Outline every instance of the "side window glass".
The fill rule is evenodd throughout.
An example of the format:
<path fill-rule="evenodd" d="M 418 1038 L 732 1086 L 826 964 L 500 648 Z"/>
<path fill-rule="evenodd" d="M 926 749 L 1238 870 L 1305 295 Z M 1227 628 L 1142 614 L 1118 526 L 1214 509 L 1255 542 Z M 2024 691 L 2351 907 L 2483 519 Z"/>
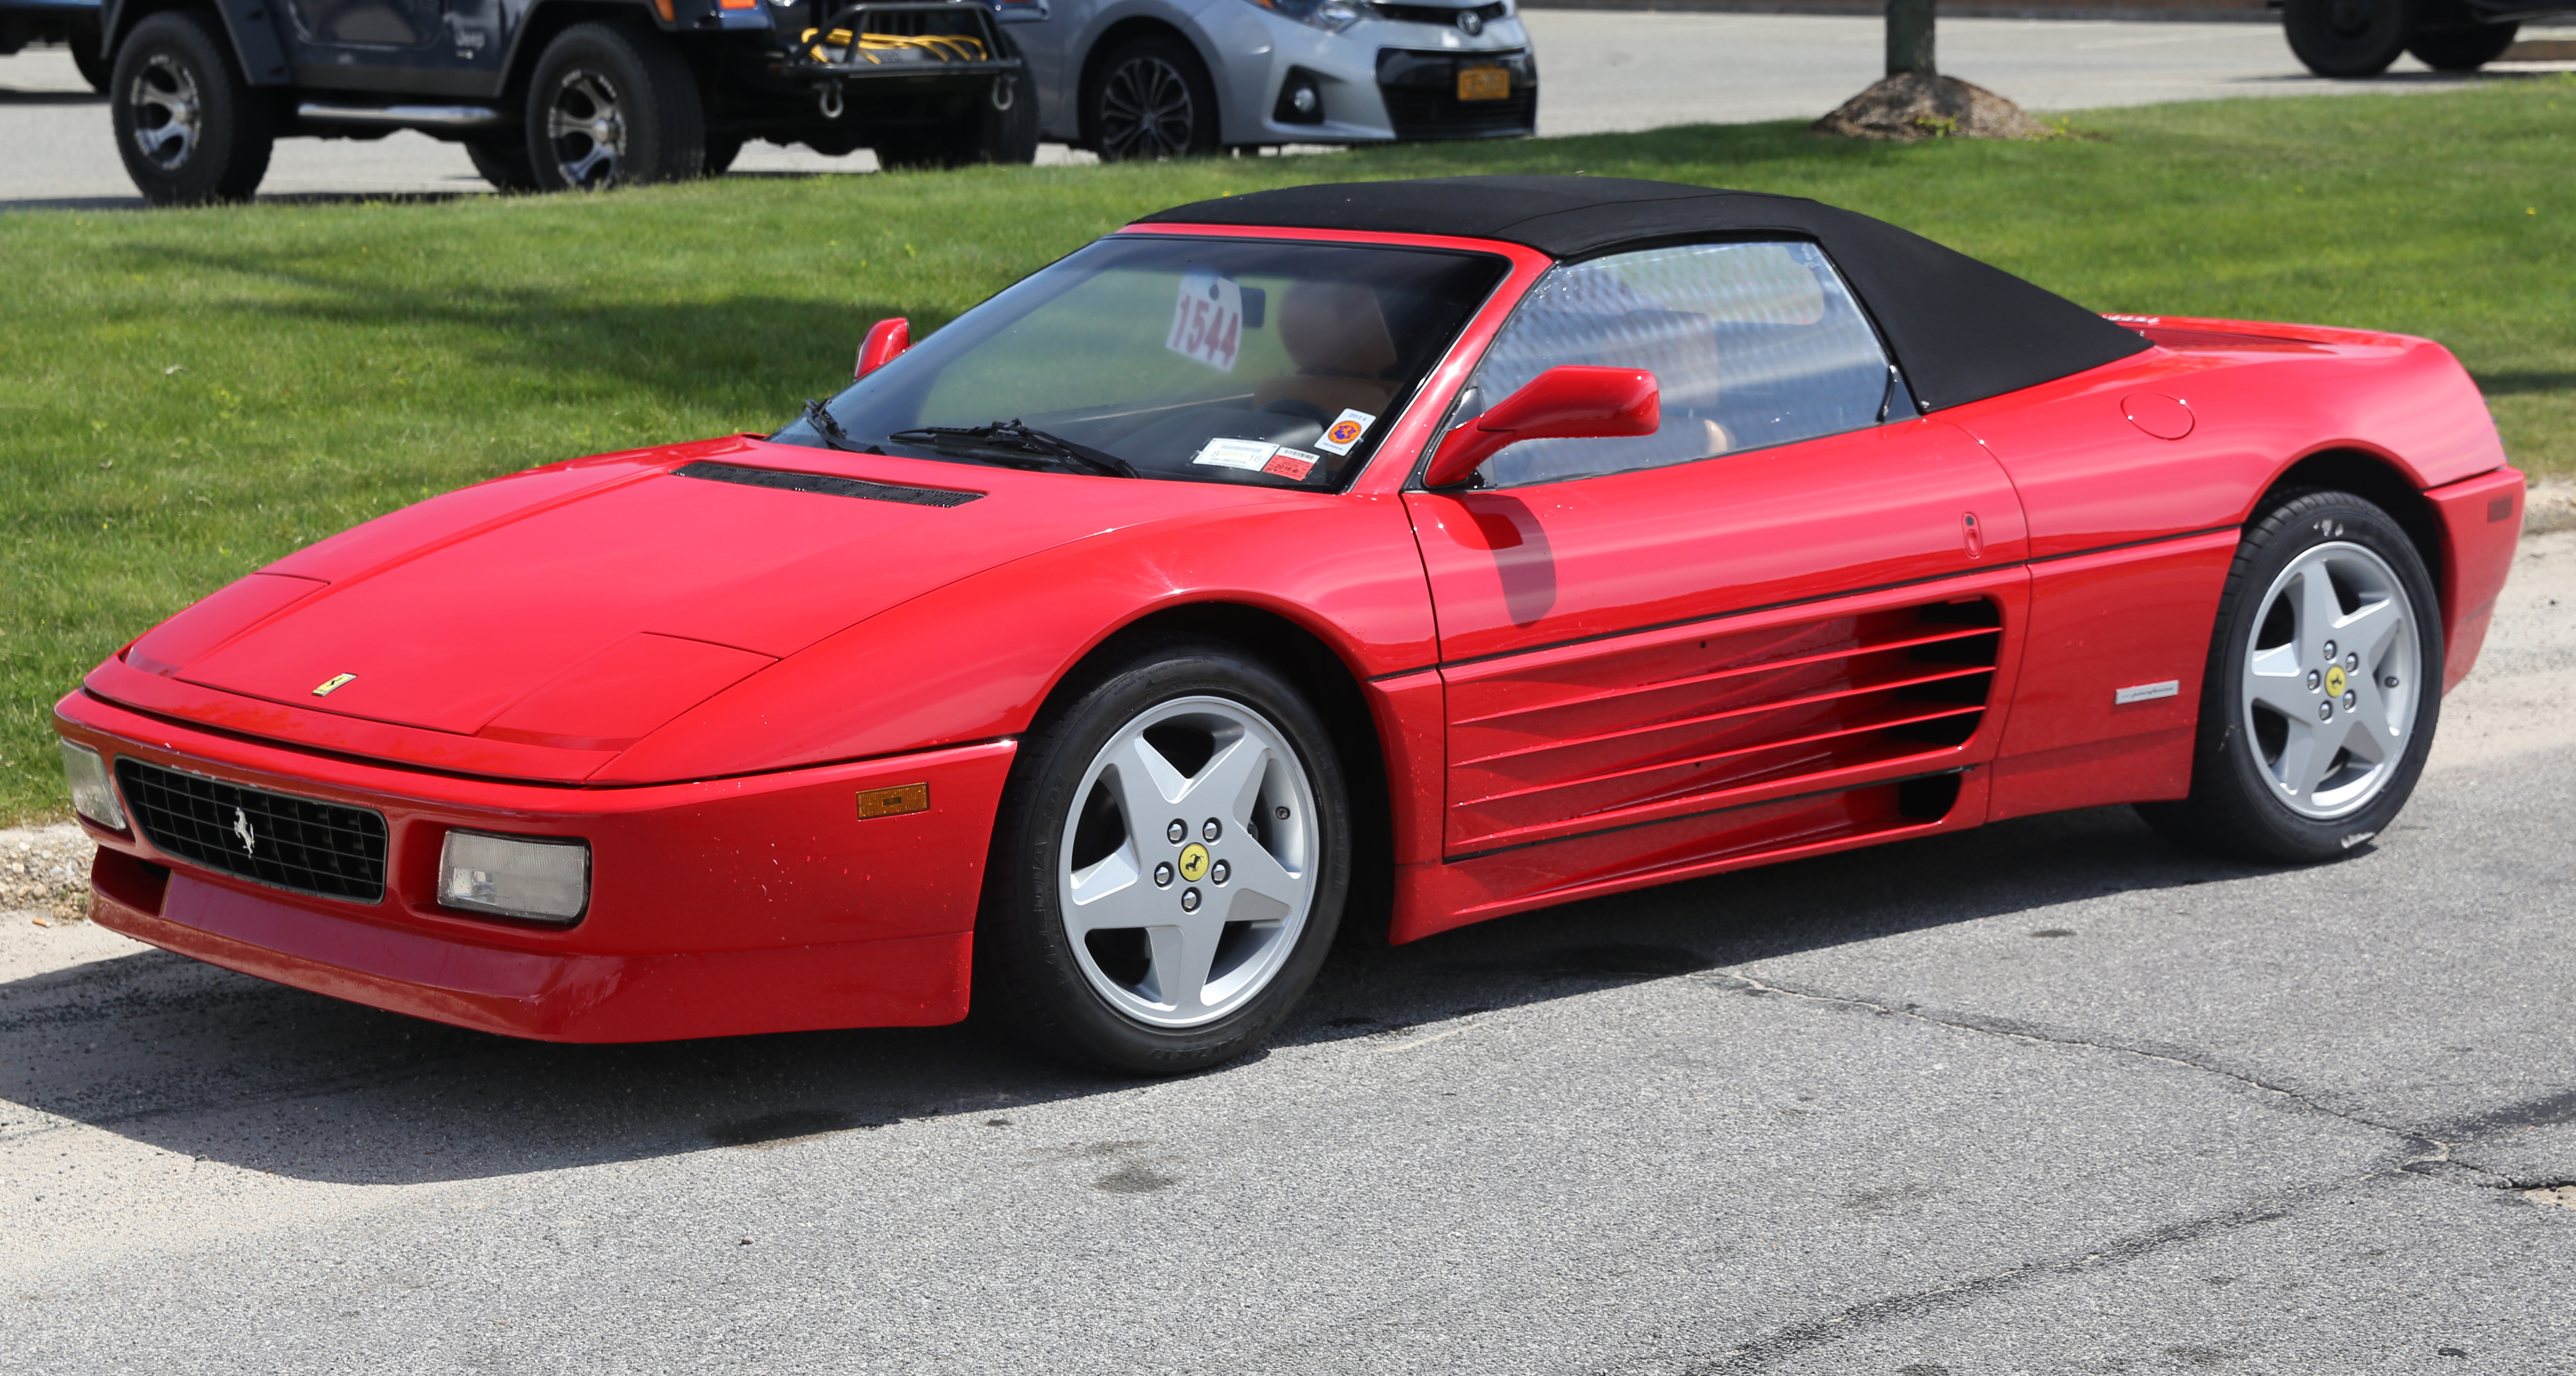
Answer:
<path fill-rule="evenodd" d="M 1661 391 L 1662 427 L 1651 437 L 1527 441 L 1502 450 L 1479 472 L 1485 487 L 1508 487 L 1680 463 L 1860 428 L 1876 423 L 1889 399 L 1893 375 L 1875 333 L 1826 257 L 1811 243 L 1781 242 L 1692 245 L 1613 256 L 1558 268 L 1532 290 L 1486 354 L 1450 422 L 1460 424 L 1554 366 L 1572 364 L 1644 368 L 1656 375 Z"/>

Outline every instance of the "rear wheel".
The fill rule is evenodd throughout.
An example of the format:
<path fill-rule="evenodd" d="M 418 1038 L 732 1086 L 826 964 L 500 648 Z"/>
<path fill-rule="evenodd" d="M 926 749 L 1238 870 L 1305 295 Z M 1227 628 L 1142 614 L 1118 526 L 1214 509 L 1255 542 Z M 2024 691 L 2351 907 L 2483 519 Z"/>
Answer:
<path fill-rule="evenodd" d="M 1174 37 L 1157 35 L 1131 40 L 1104 58 L 1086 93 L 1082 113 L 1086 135 L 1102 160 L 1158 159 L 1213 154 L 1219 146 L 1219 112 L 1214 88 L 1203 62 L 1188 44 Z"/>
<path fill-rule="evenodd" d="M 118 149 L 134 183 L 150 204 L 179 205 L 246 199 L 255 192 L 269 164 L 275 137 L 274 106 L 237 71 L 227 47 L 194 12 L 162 11 L 140 20 L 119 48 L 110 83 L 111 120 Z"/>
<path fill-rule="evenodd" d="M 2406 48 L 2417 21 L 2413 0 L 2285 0 L 2283 14 L 2284 34 L 2295 55 L 2316 75 L 2331 77 L 2361 77 L 2381 74 Z"/>
<path fill-rule="evenodd" d="M 2403 530 L 2379 507 L 2349 494 L 2321 491 L 2287 501 L 2248 529 L 2226 583 L 2204 682 L 2191 793 L 2186 800 L 2141 806 L 2141 813 L 2164 834 L 2203 848 L 2255 861 L 2301 863 L 2331 858 L 2383 831 L 2407 800 L 2429 753 L 2439 712 L 2442 647 L 2438 603 L 2422 560 Z"/>
<path fill-rule="evenodd" d="M 1338 926 L 1350 869 L 1350 808 L 1328 734 L 1311 706 L 1269 667 L 1226 646 L 1189 644 L 1164 647 L 1094 675 L 1066 709 L 1024 741 L 996 829 L 977 941 L 977 1004 L 1016 1025 L 1038 1050 L 1129 1073 L 1164 1074 L 1197 1069 L 1242 1054 L 1274 1028 L 1313 978 Z"/>
<path fill-rule="evenodd" d="M 532 73 L 525 116 L 528 154 L 537 185 L 544 190 L 596 190 L 693 178 L 703 170 L 706 144 L 704 117 L 694 76 L 660 33 L 619 24 L 592 22 L 568 27 L 549 44 Z"/>
<path fill-rule="evenodd" d="M 2507 23 L 2492 25 L 2471 25 L 2416 33 L 2406 49 L 2428 66 L 2440 71 L 2472 71 L 2500 57 L 2512 44 L 2518 32 L 2518 24 Z"/>

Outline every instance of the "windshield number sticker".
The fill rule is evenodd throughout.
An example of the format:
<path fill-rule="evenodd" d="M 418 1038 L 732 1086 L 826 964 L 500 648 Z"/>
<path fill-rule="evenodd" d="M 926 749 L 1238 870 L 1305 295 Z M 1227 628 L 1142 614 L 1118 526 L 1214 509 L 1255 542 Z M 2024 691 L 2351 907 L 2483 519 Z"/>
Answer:
<path fill-rule="evenodd" d="M 1359 442 L 1375 419 L 1374 415 L 1353 409 L 1344 409 L 1316 443 L 1318 448 L 1336 455 L 1346 455 Z"/>
<path fill-rule="evenodd" d="M 1172 325 L 1165 345 L 1169 350 L 1231 374 L 1239 351 L 1243 317 L 1242 290 L 1237 282 L 1206 268 L 1193 268 L 1181 280 Z"/>
<path fill-rule="evenodd" d="M 1192 460 L 1193 464 L 1217 466 L 1262 472 L 1279 451 L 1278 446 L 1265 442 L 1239 439 L 1219 438 L 1209 441 Z"/>
<path fill-rule="evenodd" d="M 1315 454 L 1281 446 L 1263 466 L 1261 471 L 1293 481 L 1303 481 L 1320 460 Z"/>

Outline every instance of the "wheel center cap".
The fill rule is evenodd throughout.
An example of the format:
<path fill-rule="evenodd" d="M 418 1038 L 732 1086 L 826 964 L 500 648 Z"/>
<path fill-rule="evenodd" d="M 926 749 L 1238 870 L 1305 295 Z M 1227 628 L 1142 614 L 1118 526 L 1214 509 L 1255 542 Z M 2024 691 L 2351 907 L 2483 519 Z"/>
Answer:
<path fill-rule="evenodd" d="M 2345 669 L 2340 666 L 2332 666 L 2326 672 L 2323 684 L 2328 697 L 2340 697 L 2346 690 L 2348 683 Z"/>
<path fill-rule="evenodd" d="M 1179 870 L 1183 879 L 1190 882 L 1197 882 L 1206 876 L 1210 863 L 1210 854 L 1204 845 L 1194 842 L 1182 849 L 1179 860 Z"/>

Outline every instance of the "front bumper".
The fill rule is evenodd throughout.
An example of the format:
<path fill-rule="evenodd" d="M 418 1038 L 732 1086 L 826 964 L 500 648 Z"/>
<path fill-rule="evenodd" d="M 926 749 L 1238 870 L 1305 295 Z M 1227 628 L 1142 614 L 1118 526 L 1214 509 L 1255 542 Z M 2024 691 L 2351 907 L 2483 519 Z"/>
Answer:
<path fill-rule="evenodd" d="M 82 824 L 101 848 L 93 873 L 95 921 L 166 949 L 298 988 L 450 1024 L 547 1041 L 620 1042 L 846 1027 L 946 1024 L 966 1014 L 972 929 L 990 828 L 1015 745 L 1005 741 L 739 778 L 616 789 L 572 788 L 433 774 L 276 745 L 144 715 L 81 690 L 56 705 L 57 732 L 108 755 L 383 812 L 388 826 L 385 898 L 371 905 L 270 888 L 166 854 L 141 833 Z M 470 916 L 435 904 L 437 854 L 448 829 L 585 839 L 593 849 L 590 908 L 566 929 Z M 928 788 L 928 811 L 861 819 L 857 794 L 915 784 Z"/>
<path fill-rule="evenodd" d="M 1486 137 L 1535 132 L 1536 68 L 1526 31 L 1517 17 L 1496 19 L 1471 39 L 1448 25 L 1369 17 L 1334 35 L 1250 4 L 1229 0 L 1197 12 L 1202 52 L 1225 55 L 1209 63 L 1224 112 L 1223 141 L 1231 145 L 1363 143 L 1422 138 Z M 1455 67 L 1460 63 L 1511 65 L 1513 91 L 1505 102 L 1456 102 Z M 1511 106 L 1517 118 L 1509 127 L 1470 127 L 1445 109 L 1430 109 L 1420 82 L 1432 81 L 1435 62 L 1448 91 L 1446 102 L 1481 116 L 1485 106 Z M 1299 73 L 1314 80 L 1321 98 L 1321 119 L 1310 123 L 1280 120 L 1282 90 Z M 1385 54 L 1410 54 L 1395 86 L 1384 84 Z"/>

